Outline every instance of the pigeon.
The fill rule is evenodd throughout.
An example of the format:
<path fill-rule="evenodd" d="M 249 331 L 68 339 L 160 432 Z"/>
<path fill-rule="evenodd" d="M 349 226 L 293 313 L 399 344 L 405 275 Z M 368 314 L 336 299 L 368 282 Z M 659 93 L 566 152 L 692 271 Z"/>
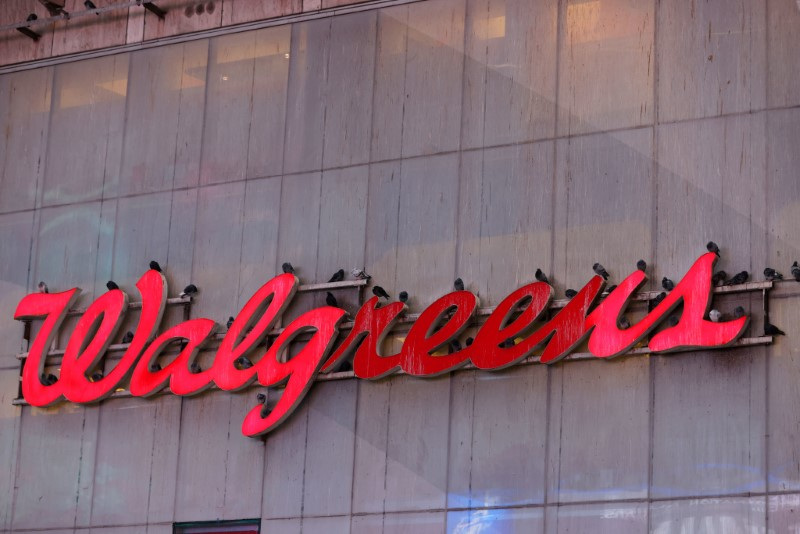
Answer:
<path fill-rule="evenodd" d="M 51 374 L 49 374 L 43 375 L 45 374 L 41 375 L 40 380 L 44 385 L 50 386 L 56 383 L 58 379 L 55 375 Z"/>
<path fill-rule="evenodd" d="M 371 277 L 364 269 L 354 268 L 351 271 L 351 275 L 355 278 L 361 280 L 369 280 Z"/>
<path fill-rule="evenodd" d="M 191 296 L 197 293 L 198 292 L 198 288 L 193 284 L 188 284 L 179 295 L 182 298 L 187 296 Z"/>
<path fill-rule="evenodd" d="M 249 369 L 249 368 L 253 367 L 253 364 L 247 357 L 241 356 L 234 361 L 234 366 L 239 370 Z"/>
<path fill-rule="evenodd" d="M 343 269 L 340 269 L 336 272 L 335 272 L 329 280 L 328 283 L 331 283 L 340 282 L 344 280 L 344 276 L 345 274 Z"/>
<path fill-rule="evenodd" d="M 199 374 L 202 370 L 201 366 L 196 362 L 193 362 L 190 366 L 190 372 L 194 374 Z"/>
<path fill-rule="evenodd" d="M 565 290 L 565 296 L 570 299 L 573 298 L 577 295 L 577 291 L 573 289 L 569 289 Z"/>
<path fill-rule="evenodd" d="M 37 287 L 38 287 L 38 292 L 41 293 L 49 293 L 49 289 L 46 283 L 42 281 L 40 281 Z"/>
<path fill-rule="evenodd" d="M 31 22 L 37 20 L 38 18 L 38 17 L 35 13 L 31 13 L 27 16 L 26 20 L 27 22 Z"/>
<path fill-rule="evenodd" d="M 96 5 L 90 0 L 85 0 L 84 2 L 84 6 L 85 6 L 87 10 L 97 9 Z M 97 13 L 98 15 L 100 14 L 98 13 Z"/>
<path fill-rule="evenodd" d="M 372 292 L 375 296 L 389 300 L 390 298 L 389 294 L 380 286 L 375 285 L 372 289 Z"/>
<path fill-rule="evenodd" d="M 729 286 L 736 285 L 740 285 L 745 283 L 749 277 L 749 273 L 746 271 L 742 271 L 734 275 L 730 280 L 726 281 L 724 285 Z"/>
<path fill-rule="evenodd" d="M 456 291 L 464 291 L 465 287 L 462 279 L 460 278 L 456 278 L 453 286 Z"/>
<path fill-rule="evenodd" d="M 326 297 L 326 304 L 329 306 L 334 307 L 338 307 L 338 303 L 336 298 L 335 297 L 331 292 L 327 292 Z"/>
<path fill-rule="evenodd" d="M 161 371 L 162 369 L 161 365 L 157 362 L 153 362 L 149 367 L 150 372 L 154 372 Z"/>
<path fill-rule="evenodd" d="M 263 404 L 267 402 L 267 395 L 263 393 L 258 393 L 256 396 L 259 404 Z"/>
<path fill-rule="evenodd" d="M 610 285 L 612 286 L 608 287 L 606 291 L 610 294 L 611 292 L 615 290 L 618 286 L 616 284 L 614 285 Z"/>
<path fill-rule="evenodd" d="M 114 281 L 110 280 L 109 280 L 106 285 L 106 286 L 109 291 L 113 290 L 117 290 L 120 288 L 119 287 Z"/>
<path fill-rule="evenodd" d="M 227 321 L 226 326 L 228 330 L 230 329 L 235 320 L 233 316 L 230 316 Z"/>
<path fill-rule="evenodd" d="M 733 314 L 736 319 L 743 317 L 745 314 L 745 309 L 741 306 L 739 306 L 734 309 Z"/>
<path fill-rule="evenodd" d="M 794 277 L 796 281 L 800 281 L 800 266 L 798 266 L 798 262 L 796 260 L 792 265 L 791 269 L 791 273 L 793 277 Z"/>
<path fill-rule="evenodd" d="M 91 381 L 93 382 L 97 382 L 101 380 L 102 380 L 103 376 L 104 376 L 102 372 L 98 371 L 94 373 L 93 373 L 91 377 Z"/>
<path fill-rule="evenodd" d="M 718 256 L 720 256 L 720 250 L 718 246 L 715 242 L 711 241 L 709 241 L 706 246 L 708 252 L 713 252 Z"/>
<path fill-rule="evenodd" d="M 295 274 L 295 270 L 290 262 L 286 262 L 282 264 L 282 269 L 283 273 L 288 274 Z"/>
<path fill-rule="evenodd" d="M 402 303 L 407 303 L 409 298 L 408 292 L 406 291 L 401 291 L 398 296 L 399 301 Z"/>
<path fill-rule="evenodd" d="M 626 329 L 630 328 L 630 323 L 628 319 L 624 315 L 619 318 L 618 322 L 620 329 Z"/>
<path fill-rule="evenodd" d="M 764 327 L 764 336 L 772 336 L 785 335 L 785 332 L 784 332 L 776 326 L 769 322 L 768 318 L 766 317 Z"/>
<path fill-rule="evenodd" d="M 656 305 L 660 304 L 666 297 L 668 295 L 664 292 L 660 292 L 653 300 L 653 303 Z"/>
<path fill-rule="evenodd" d="M 537 268 L 535 272 L 535 277 L 537 281 L 549 284 L 549 280 L 548 279 L 541 269 Z"/>
<path fill-rule="evenodd" d="M 270 410 L 266 404 L 262 406 L 260 411 L 260 415 L 262 419 L 268 416 L 271 410 Z"/>
<path fill-rule="evenodd" d="M 784 278 L 782 274 L 774 269 L 768 267 L 764 269 L 764 275 L 767 281 L 782 280 Z"/>
<path fill-rule="evenodd" d="M 459 351 L 463 349 L 460 342 L 456 339 L 453 339 L 449 342 L 448 347 L 448 353 L 451 354 Z"/>
<path fill-rule="evenodd" d="M 647 268 L 647 264 L 643 259 L 639 259 L 641 260 L 638 260 L 636 265 L 638 270 L 645 272 Z"/>
<path fill-rule="evenodd" d="M 162 271 L 161 267 L 157 261 L 153 260 L 154 261 L 150 261 L 149 266 L 150 269 L 158 272 L 162 272 Z"/>
<path fill-rule="evenodd" d="M 678 322 L 679 324 L 679 319 L 678 317 L 673 315 L 669 317 L 668 322 L 669 326 L 672 327 L 677 326 Z"/>
<path fill-rule="evenodd" d="M 712 322 L 716 323 L 720 322 L 722 315 L 720 311 L 716 309 L 711 309 L 709 312 L 709 317 Z"/>
<path fill-rule="evenodd" d="M 606 281 L 609 277 L 608 273 L 603 266 L 599 263 L 595 263 L 593 266 L 593 270 L 597 275 L 602 276 Z"/>
<path fill-rule="evenodd" d="M 474 341 L 475 340 L 471 337 L 468 337 L 465 341 L 465 345 L 468 347 L 472 345 Z"/>
<path fill-rule="evenodd" d="M 343 360 L 337 369 L 337 372 L 348 372 L 353 371 L 353 367 L 351 362 L 348 360 Z"/>
<path fill-rule="evenodd" d="M 662 288 L 667 291 L 671 291 L 673 290 L 675 286 L 674 282 L 670 279 L 666 277 L 662 277 Z"/>
<path fill-rule="evenodd" d="M 726 272 L 723 270 L 716 272 L 712 277 L 712 285 L 716 287 L 724 284 L 728 277 Z"/>
<path fill-rule="evenodd" d="M 39 0 L 39 3 L 47 9 L 50 16 L 67 15 L 69 14 L 64 10 L 64 6 L 50 0 Z"/>
<path fill-rule="evenodd" d="M 128 330 L 122 339 L 121 343 L 124 344 L 128 344 L 132 342 L 134 336 L 133 332 L 129 331 Z"/>

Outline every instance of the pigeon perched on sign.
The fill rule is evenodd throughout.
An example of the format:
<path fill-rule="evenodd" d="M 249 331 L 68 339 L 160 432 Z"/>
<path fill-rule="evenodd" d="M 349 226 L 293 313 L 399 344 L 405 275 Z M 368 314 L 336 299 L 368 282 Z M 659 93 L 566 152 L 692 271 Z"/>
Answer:
<path fill-rule="evenodd" d="M 286 274 L 295 274 L 295 270 L 291 263 L 287 262 L 286 262 L 282 264 L 282 272 Z"/>
<path fill-rule="evenodd" d="M 722 315 L 720 311 L 716 309 L 711 309 L 709 312 L 709 317 L 711 321 L 717 323 L 721 321 Z"/>
<path fill-rule="evenodd" d="M 576 290 L 572 289 L 568 289 L 566 290 L 565 291 L 565 296 L 570 299 L 575 297 L 576 296 L 578 292 Z"/>
<path fill-rule="evenodd" d="M 456 278 L 453 286 L 456 291 L 463 291 L 465 290 L 465 286 L 463 280 L 460 278 Z"/>
<path fill-rule="evenodd" d="M 535 272 L 535 277 L 537 281 L 542 282 L 549 284 L 549 280 L 540 268 L 537 268 Z"/>
<path fill-rule="evenodd" d="M 712 285 L 716 287 L 718 286 L 722 286 L 728 277 L 727 273 L 723 270 L 720 270 L 713 274 L 712 279 Z"/>
<path fill-rule="evenodd" d="M 798 262 L 794 261 L 791 267 L 791 273 L 793 277 L 794 277 L 796 281 L 800 282 L 800 266 L 798 266 Z"/>
<path fill-rule="evenodd" d="M 643 259 L 639 259 L 641 260 L 638 260 L 636 265 L 638 270 L 645 272 L 647 268 L 647 264 Z"/>
<path fill-rule="evenodd" d="M 128 344 L 132 342 L 134 336 L 133 332 L 129 331 L 128 330 L 122 339 L 121 343 L 124 344 Z"/>
<path fill-rule="evenodd" d="M 743 317 L 745 314 L 745 310 L 742 306 L 738 306 L 734 309 L 733 314 L 734 318 L 738 319 L 739 318 Z"/>
<path fill-rule="evenodd" d="M 718 256 L 720 256 L 720 250 L 716 243 L 712 241 L 709 241 L 706 246 L 708 252 L 713 252 Z"/>
<path fill-rule="evenodd" d="M 331 292 L 327 292 L 326 297 L 326 304 L 329 306 L 334 307 L 338 307 L 338 302 L 334 295 Z"/>
<path fill-rule="evenodd" d="M 157 261 L 153 260 L 149 262 L 149 268 L 158 272 L 162 272 L 161 266 L 160 265 Z"/>
<path fill-rule="evenodd" d="M 605 268 L 599 263 L 595 263 L 593 266 L 593 270 L 597 275 L 602 276 L 605 281 L 609 278 L 609 275 Z"/>
<path fill-rule="evenodd" d="M 390 300 L 390 296 L 389 295 L 385 290 L 385 289 L 380 286 L 377 285 L 372 288 L 372 292 L 375 296 L 386 299 L 386 300 Z"/>
<path fill-rule="evenodd" d="M 670 279 L 666 277 L 662 277 L 662 288 L 667 291 L 671 291 L 673 290 L 675 286 L 674 282 Z"/>
<path fill-rule="evenodd" d="M 44 281 L 40 281 L 37 287 L 39 293 L 49 293 L 49 289 L 47 285 Z"/>
<path fill-rule="evenodd" d="M 401 291 L 398 296 L 399 301 L 402 303 L 407 303 L 409 298 L 408 292 L 406 291 Z"/>

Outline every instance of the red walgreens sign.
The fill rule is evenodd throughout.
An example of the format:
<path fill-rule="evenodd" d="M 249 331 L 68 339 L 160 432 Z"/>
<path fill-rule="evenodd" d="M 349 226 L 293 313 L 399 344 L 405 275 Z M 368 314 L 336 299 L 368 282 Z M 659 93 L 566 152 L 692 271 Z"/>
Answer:
<path fill-rule="evenodd" d="M 490 315 L 469 347 L 444 355 L 432 354 L 466 329 L 478 308 L 478 298 L 469 291 L 456 291 L 443 296 L 423 311 L 411 328 L 398 354 L 380 354 L 381 343 L 407 308 L 399 301 L 380 306 L 375 296 L 362 305 L 346 338 L 333 349 L 345 311 L 328 305 L 304 313 L 290 323 L 251 368 L 239 369 L 233 363 L 259 345 L 272 329 L 293 298 L 300 280 L 291 274 L 280 274 L 262 286 L 241 310 L 219 345 L 212 367 L 195 373 L 190 368 L 198 352 L 219 327 L 215 321 L 203 318 L 186 320 L 156 336 L 166 305 L 167 285 L 162 273 L 149 269 L 136 284 L 142 296 L 141 316 L 132 340 L 118 363 L 101 378 L 93 382 L 86 376 L 99 365 L 127 310 L 128 296 L 118 288 L 97 298 L 79 320 L 66 346 L 59 379 L 50 385 L 41 381 L 47 350 L 80 290 L 76 288 L 56 294 L 30 294 L 20 301 L 14 317 L 19 320 L 44 319 L 24 364 L 22 386 L 24 398 L 33 406 L 47 406 L 64 398 L 75 403 L 92 403 L 107 397 L 129 377 L 131 395 L 143 397 L 153 396 L 167 386 L 174 395 L 194 395 L 214 384 L 222 390 L 237 391 L 256 382 L 267 387 L 285 383 L 285 390 L 273 410 L 263 418 L 258 404 L 246 416 L 241 429 L 246 436 L 259 436 L 274 429 L 289 416 L 309 390 L 318 373 L 330 373 L 343 359 L 353 356 L 354 375 L 363 379 L 378 379 L 399 371 L 424 378 L 448 372 L 470 363 L 482 370 L 503 369 L 531 355 L 542 345 L 541 363 L 554 363 L 571 352 L 588 337 L 588 349 L 597 358 L 610 358 L 629 351 L 683 301 L 683 312 L 678 323 L 657 333 L 648 342 L 649 351 L 659 352 L 728 346 L 741 336 L 748 322 L 747 316 L 719 324 L 705 319 L 712 295 L 712 271 L 718 256 L 711 252 L 701 256 L 674 289 L 644 319 L 622 330 L 617 324 L 635 290 L 648 279 L 643 271 L 635 270 L 589 313 L 604 286 L 603 277 L 595 276 L 551 319 L 536 329 L 536 321 L 547 308 L 554 293 L 551 286 L 541 281 L 526 285 L 509 294 Z M 162 369 L 151 367 L 165 347 L 177 339 L 186 343 L 175 359 Z M 287 361 L 280 357 L 300 334 L 311 334 L 300 351 Z"/>

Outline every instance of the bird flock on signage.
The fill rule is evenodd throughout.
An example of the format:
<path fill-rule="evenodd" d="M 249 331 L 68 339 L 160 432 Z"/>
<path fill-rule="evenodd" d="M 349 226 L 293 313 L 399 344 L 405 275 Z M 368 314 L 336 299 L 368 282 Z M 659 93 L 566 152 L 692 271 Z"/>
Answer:
<path fill-rule="evenodd" d="M 729 277 L 725 271 L 721 270 L 713 273 L 712 282 L 713 287 L 743 285 L 749 280 L 750 274 L 745 269 Z M 649 301 L 649 311 L 658 306 L 675 287 L 675 282 L 664 275 L 661 281 L 662 291 Z M 786 335 L 782 330 L 770 322 L 769 313 L 765 310 L 764 323 L 764 336 Z M 766 267 L 763 272 L 765 281 L 784 281 L 783 274 L 770 267 Z M 189 283 L 178 296 L 182 298 L 192 298 L 200 291 L 194 283 Z M 371 280 L 371 276 L 363 268 L 354 268 L 349 272 L 355 280 Z M 719 322 L 728 319 L 728 315 L 714 308 L 708 312 L 708 319 L 713 322 Z M 382 286 L 375 284 L 371 290 L 373 295 L 380 299 L 391 300 L 391 296 Z M 234 361 L 234 366 L 239 370 L 251 368 L 254 364 L 247 357 L 241 356 Z M 608 271 L 599 263 L 594 263 L 592 267 L 593 272 L 607 281 L 610 277 Z M 337 283 L 345 280 L 345 269 L 339 269 L 329 278 L 328 283 Z M 800 283 L 800 265 L 795 260 L 790 267 L 791 278 Z M 327 305 L 334 307 L 341 307 L 332 291 L 327 291 L 325 300 Z M 258 393 L 258 402 L 263 405 L 262 418 L 269 413 L 266 394 Z M 539 282 L 551 284 L 543 270 L 537 267 L 534 278 Z M 462 346 L 460 340 L 454 339 L 449 342 L 448 351 L 452 353 L 461 350 Z M 44 385 L 52 385 L 58 380 L 54 374 L 46 374 L 41 377 Z M 454 279 L 453 287 L 454 291 L 464 291 L 466 287 L 461 277 Z M 709 241 L 706 246 L 707 250 L 720 256 L 721 252 L 719 247 L 714 241 Z M 296 274 L 294 266 L 289 261 L 281 265 L 283 273 Z M 629 319 L 623 315 L 618 320 L 619 328 L 626 329 L 631 327 Z M 120 342 L 124 345 L 132 343 L 134 335 L 132 331 L 127 331 Z M 744 316 L 746 312 L 742 306 L 737 306 L 731 314 L 734 319 Z M 409 293 L 404 290 L 398 293 L 398 300 L 406 305 L 409 301 Z M 96 369 L 89 378 L 94 382 L 103 379 L 103 372 Z M 648 264 L 641 258 L 636 264 L 637 269 L 643 272 L 647 272 Z M 49 293 L 49 288 L 43 280 L 38 283 L 38 293 Z M 579 292 L 569 287 L 564 293 L 567 299 L 573 299 Z M 108 280 L 106 286 L 109 291 L 118 290 L 120 286 L 112 280 Z M 161 265 L 154 260 L 149 263 L 149 268 L 162 273 Z M 203 370 L 196 361 L 189 366 L 192 373 L 199 373 Z M 678 316 L 672 315 L 666 320 L 670 327 L 679 323 Z M 153 362 L 149 368 L 153 373 L 162 369 L 158 362 Z M 230 315 L 226 323 L 227 330 L 231 328 L 235 319 Z M 340 371 L 353 369 L 348 362 L 343 362 L 346 367 L 340 367 Z M 465 339 L 465 346 L 470 346 L 474 340 L 471 336 Z M 514 339 L 503 341 L 503 346 L 514 345 Z M 606 294 L 611 293 L 618 286 L 612 285 L 606 289 Z"/>

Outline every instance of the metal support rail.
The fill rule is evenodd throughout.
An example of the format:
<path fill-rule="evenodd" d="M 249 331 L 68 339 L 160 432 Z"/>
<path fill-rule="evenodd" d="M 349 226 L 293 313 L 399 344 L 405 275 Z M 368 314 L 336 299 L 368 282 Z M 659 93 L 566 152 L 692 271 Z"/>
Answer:
<path fill-rule="evenodd" d="M 772 281 L 762 281 L 730 286 L 720 286 L 713 289 L 714 294 L 729 294 L 756 291 L 761 291 L 765 301 L 764 309 L 768 311 L 767 291 L 775 286 Z M 367 279 L 341 282 L 301 285 L 297 292 L 307 292 L 355 287 L 360 289 L 367 285 Z M 728 346 L 732 348 L 766 345 L 773 343 L 773 336 L 758 336 L 754 337 L 741 338 Z M 318 375 L 314 381 L 326 381 L 356 378 L 352 370 Z M 631 298 L 632 301 L 649 301 L 655 299 L 662 291 L 647 291 L 634 294 Z M 599 359 L 589 352 L 570 353 L 562 359 L 565 361 Z M 638 346 L 617 357 L 644 355 L 651 353 L 647 346 Z M 532 355 L 514 365 L 524 365 L 541 364 L 540 355 Z M 398 321 L 397 325 L 412 323 L 418 319 L 420 314 L 406 314 Z M 564 308 L 570 299 L 558 299 L 551 302 L 549 310 Z M 168 299 L 167 303 L 175 305 L 191 304 L 191 297 Z M 496 307 L 482 307 L 476 311 L 476 317 L 488 317 Z M 124 398 L 132 396 L 128 390 L 120 388 L 108 398 Z M 126 350 L 129 344 L 115 344 L 108 347 L 107 352 L 117 352 Z M 47 358 L 55 356 L 63 356 L 64 350 L 57 350 L 48 352 Z M 12 405 L 28 405 L 24 398 L 12 399 Z M 277 337 L 284 329 L 278 328 L 268 333 L 268 337 Z M 347 330 L 353 327 L 353 321 L 341 324 L 340 330 Z M 477 369 L 472 364 L 466 364 L 456 370 L 466 370 Z M 129 308 L 134 309 L 142 308 L 140 302 L 129 303 Z M 213 337 L 217 340 L 224 338 L 226 332 L 220 332 Z M 27 352 L 16 355 L 19 360 L 27 359 Z M 264 387 L 255 382 L 249 388 Z M 48 362 L 53 365 L 60 363 L 60 359 Z M 609 292 L 603 292 L 600 297 L 607 297 Z M 482 320 L 476 319 L 473 324 L 481 324 Z M 81 313 L 86 310 L 76 310 L 70 312 Z M 166 389 L 158 394 L 169 394 Z M 218 389 L 213 383 L 210 389 Z M 406 374 L 401 371 L 393 374 Z M 112 361 L 118 358 L 108 358 Z"/>

